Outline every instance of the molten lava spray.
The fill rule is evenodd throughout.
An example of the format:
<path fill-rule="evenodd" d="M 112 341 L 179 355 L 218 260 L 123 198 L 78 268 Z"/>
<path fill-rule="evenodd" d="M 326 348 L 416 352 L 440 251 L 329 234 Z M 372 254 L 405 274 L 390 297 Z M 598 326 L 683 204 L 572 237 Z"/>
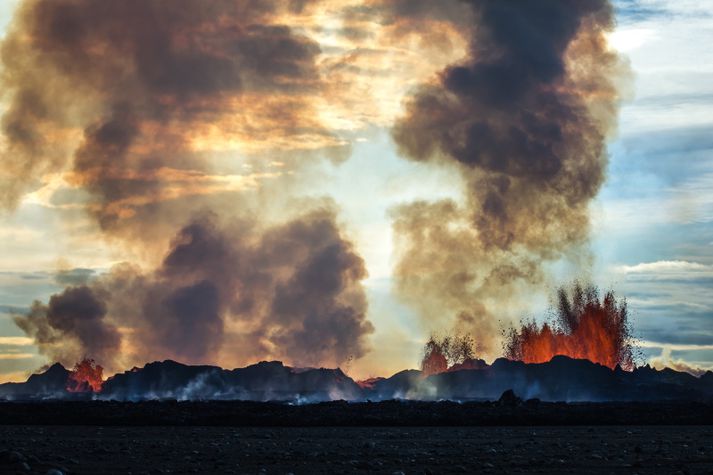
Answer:
<path fill-rule="evenodd" d="M 541 363 L 549 361 L 557 354 L 579 359 L 586 359 L 613 369 L 618 365 L 625 369 L 630 370 L 634 368 L 631 338 L 625 299 L 618 303 L 613 292 L 607 292 L 601 301 L 597 289 L 591 285 L 585 288 L 575 283 L 570 296 L 563 287 L 558 291 L 558 304 L 554 320 L 539 327 L 534 321 L 523 324 L 520 330 L 511 329 L 507 336 L 505 346 L 505 356 L 510 359 L 519 360 L 529 363 Z"/>
<path fill-rule="evenodd" d="M 424 376 L 445 372 L 454 368 L 463 369 L 472 368 L 476 366 L 473 362 L 476 354 L 476 347 L 475 342 L 471 335 L 465 335 L 445 336 L 441 338 L 432 335 L 424 347 L 424 354 L 421 365 Z"/>
<path fill-rule="evenodd" d="M 98 392 L 102 389 L 103 381 L 103 369 L 101 365 L 96 364 L 94 360 L 86 358 L 76 364 L 70 373 L 67 381 L 66 390 L 70 392 Z"/>

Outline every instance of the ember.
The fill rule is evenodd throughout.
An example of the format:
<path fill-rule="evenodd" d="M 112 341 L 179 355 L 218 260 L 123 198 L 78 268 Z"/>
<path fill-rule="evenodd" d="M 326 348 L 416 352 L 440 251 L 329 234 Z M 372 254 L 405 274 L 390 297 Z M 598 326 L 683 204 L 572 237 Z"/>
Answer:
<path fill-rule="evenodd" d="M 74 366 L 68 377 L 66 389 L 70 392 L 100 392 L 103 384 L 103 370 L 102 366 L 96 364 L 94 360 L 86 358 Z"/>
<path fill-rule="evenodd" d="M 633 370 L 634 364 L 626 301 L 622 299 L 619 303 L 613 292 L 607 292 L 600 302 L 598 289 L 593 286 L 583 287 L 577 283 L 569 294 L 563 287 L 558 291 L 558 305 L 553 319 L 540 327 L 533 321 L 523 323 L 521 330 L 511 329 L 505 338 L 505 356 L 510 359 L 522 361 L 526 363 L 543 363 L 549 361 L 557 354 L 579 359 L 586 359 L 613 369 L 618 365 L 624 369 Z"/>

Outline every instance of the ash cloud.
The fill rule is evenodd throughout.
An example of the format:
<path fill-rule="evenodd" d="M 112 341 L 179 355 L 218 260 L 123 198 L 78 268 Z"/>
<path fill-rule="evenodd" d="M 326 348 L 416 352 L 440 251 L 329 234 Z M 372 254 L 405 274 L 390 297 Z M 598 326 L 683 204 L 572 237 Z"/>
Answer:
<path fill-rule="evenodd" d="M 124 264 L 84 285 L 105 310 L 86 320 L 118 332 L 120 349 L 95 358 L 108 369 L 165 356 L 190 362 L 245 361 L 259 357 L 283 358 L 297 364 L 338 364 L 367 351 L 364 339 L 373 329 L 365 316 L 364 264 L 340 230 L 333 207 L 295 214 L 293 186 L 266 186 L 247 198 L 242 192 L 269 176 L 282 176 L 291 185 L 311 178 L 294 171 L 297 163 L 316 150 L 343 158 L 345 143 L 320 118 L 318 103 L 333 99 L 345 86 L 322 78 L 320 46 L 299 27 L 291 28 L 290 15 L 311 9 L 315 3 L 280 0 L 135 0 L 98 2 L 90 0 L 24 0 L 0 48 L 2 99 L 9 105 L 2 118 L 0 207 L 11 208 L 46 176 L 61 172 L 107 238 L 146 259 L 147 269 Z M 370 14 L 381 10 L 387 32 L 378 41 L 412 42 L 415 28 L 429 58 L 445 44 L 459 45 L 452 30 L 464 31 L 470 47 L 466 58 L 447 67 L 410 97 L 392 133 L 402 153 L 411 159 L 457 170 L 466 191 L 463 201 L 414 202 L 393 211 L 399 255 L 397 290 L 423 313 L 473 334 L 486 351 L 497 331 L 493 308 L 543 281 L 542 261 L 556 261 L 586 243 L 588 229 L 587 205 L 602 184 L 606 162 L 604 140 L 613 125 L 618 97 L 613 77 L 621 63 L 606 47 L 603 33 L 612 27 L 612 10 L 606 1 L 480 1 L 464 2 L 372 2 L 352 20 L 371 32 Z M 46 354 L 60 357 L 84 351 L 79 327 L 55 325 L 48 306 L 39 305 L 17 322 L 34 335 L 47 334 Z M 227 163 L 225 146 L 242 157 L 252 155 L 255 172 L 236 172 L 244 163 Z M 361 91 L 348 97 L 349 111 L 359 111 L 363 95 Z M 274 173 L 267 171 L 275 158 L 279 169 L 288 153 L 294 162 Z M 61 351 L 55 343 L 63 336 L 76 343 Z M 423 19 L 433 17 L 437 26 L 429 36 Z"/>
<path fill-rule="evenodd" d="M 366 338 L 374 329 L 366 317 L 367 301 L 361 282 L 366 276 L 364 263 L 338 229 L 334 211 L 325 206 L 283 224 L 267 228 L 247 219 L 220 225 L 216 217 L 202 216 L 180 230 L 159 267 L 147 273 L 127 264 L 117 266 L 87 286 L 72 287 L 51 298 L 48 307 L 37 302 L 28 315 L 16 318 L 18 325 L 35 338 L 43 353 L 68 365 L 86 353 L 111 370 L 118 370 L 124 365 L 169 358 L 194 363 L 215 361 L 226 352 L 237 364 L 275 357 L 299 365 L 339 365 L 368 351 Z M 74 348 L 67 345 L 70 341 L 79 343 Z"/>
<path fill-rule="evenodd" d="M 397 245 L 401 250 L 397 271 L 397 289 L 407 301 L 416 301 L 429 326 L 447 324 L 473 332 L 489 350 L 495 349 L 497 319 L 508 316 L 492 314 L 547 280 L 542 263 L 584 254 L 589 230 L 588 206 L 604 182 L 607 162 L 605 139 L 614 127 L 619 97 L 617 87 L 625 67 L 607 46 L 604 34 L 615 26 L 611 5 L 607 0 L 561 2 L 556 0 L 530 1 L 473 0 L 465 3 L 471 8 L 473 23 L 468 27 L 470 47 L 466 58 L 445 68 L 432 82 L 422 85 L 405 104 L 405 115 L 394 125 L 393 136 L 402 154 L 410 159 L 451 168 L 461 175 L 465 194 L 463 201 L 417 202 L 393 210 Z"/>
<path fill-rule="evenodd" d="M 247 148 L 250 142 L 258 143 L 264 152 L 283 147 L 341 147 L 341 143 L 315 116 L 313 103 L 323 87 L 316 63 L 320 45 L 283 24 L 286 15 L 303 7 L 287 0 L 221 0 L 191 1 L 137 0 L 98 2 L 91 0 L 26 0 L 20 5 L 0 51 L 2 62 L 2 96 L 9 105 L 2 118 L 3 149 L 0 153 L 3 168 L 0 205 L 12 209 L 24 193 L 38 187 L 39 178 L 48 173 L 69 171 L 72 183 L 91 192 L 89 207 L 105 231 L 114 231 L 135 220 L 151 220 L 150 205 L 187 194 L 199 194 L 195 189 L 207 181 L 213 168 L 202 152 L 221 140 L 241 143 Z"/>
<path fill-rule="evenodd" d="M 85 285 L 66 288 L 62 293 L 51 296 L 47 305 L 35 301 L 27 315 L 13 318 L 17 325 L 29 336 L 35 339 L 40 351 L 59 360 L 65 360 L 68 364 L 79 360 L 85 354 L 90 354 L 102 359 L 106 359 L 119 350 L 120 335 L 116 326 L 106 319 L 107 309 L 102 297 L 93 289 Z M 74 358 L 68 361 L 68 357 Z"/>
<path fill-rule="evenodd" d="M 2 118 L 0 206 L 11 209 L 48 174 L 57 173 L 87 200 L 82 203 L 107 239 L 145 259 L 145 268 L 127 263 L 52 297 L 48 304 L 36 303 L 29 314 L 16 318 L 17 324 L 37 341 L 42 353 L 69 366 L 88 355 L 110 371 L 154 359 L 171 358 L 189 362 L 244 362 L 258 358 L 281 358 L 294 363 L 336 365 L 367 352 L 365 337 L 374 330 L 366 317 L 367 304 L 361 282 L 366 276 L 365 265 L 339 227 L 333 205 L 300 208 L 282 205 L 296 198 L 288 186 L 273 185 L 246 197 L 245 190 L 268 178 L 291 176 L 299 161 L 319 150 L 332 157 L 345 155 L 345 145 L 315 111 L 325 86 L 318 70 L 319 44 L 288 24 L 291 14 L 308 13 L 311 3 L 286 0 L 135 0 L 98 2 L 93 0 L 23 0 L 1 46 L 2 72 L 0 87 L 8 107 Z M 288 150 L 293 161 L 274 173 L 264 171 L 284 158 Z M 238 163 L 227 163 L 225 143 Z M 300 176 L 283 180 L 308 180 Z"/>

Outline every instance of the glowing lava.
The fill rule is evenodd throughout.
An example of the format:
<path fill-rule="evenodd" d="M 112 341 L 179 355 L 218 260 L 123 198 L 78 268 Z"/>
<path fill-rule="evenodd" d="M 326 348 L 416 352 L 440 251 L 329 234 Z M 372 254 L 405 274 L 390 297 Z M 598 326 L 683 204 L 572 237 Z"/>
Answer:
<path fill-rule="evenodd" d="M 523 324 L 520 330 L 512 329 L 506 337 L 505 348 L 505 356 L 510 359 L 531 363 L 542 363 L 550 361 L 557 354 L 579 359 L 586 359 L 613 369 L 618 365 L 627 370 L 634 370 L 634 364 L 626 301 L 618 302 L 613 292 L 607 292 L 600 302 L 598 290 L 592 286 L 585 288 L 578 284 L 574 284 L 571 295 L 564 289 L 558 291 L 558 307 L 552 321 L 539 327 L 534 321 Z"/>
<path fill-rule="evenodd" d="M 70 373 L 67 381 L 66 390 L 70 392 L 99 392 L 103 384 L 103 369 L 101 365 L 96 364 L 94 360 L 86 358 L 76 364 Z"/>
<path fill-rule="evenodd" d="M 435 374 L 457 369 L 474 369 L 479 366 L 478 360 L 474 360 L 475 354 L 475 343 L 473 339 L 470 335 L 457 335 L 455 336 L 446 336 L 442 338 L 431 336 L 424 348 L 424 355 L 421 365 L 422 371 L 424 376 Z"/>
<path fill-rule="evenodd" d="M 356 380 L 356 384 L 360 386 L 362 389 L 366 389 L 369 390 L 374 389 L 377 383 L 385 379 L 386 378 L 380 377 L 374 377 L 363 380 L 357 381 Z"/>

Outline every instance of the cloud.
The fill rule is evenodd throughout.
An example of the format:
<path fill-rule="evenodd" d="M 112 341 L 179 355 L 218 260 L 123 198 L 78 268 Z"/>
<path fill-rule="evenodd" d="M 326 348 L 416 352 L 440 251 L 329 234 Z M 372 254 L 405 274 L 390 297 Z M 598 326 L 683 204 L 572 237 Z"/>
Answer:
<path fill-rule="evenodd" d="M 614 273 L 624 276 L 627 282 L 645 284 L 650 286 L 654 284 L 676 286 L 705 286 L 713 282 L 713 265 L 702 264 L 697 262 L 677 260 L 671 261 L 658 261 L 642 263 L 631 265 L 619 265 L 613 267 Z M 705 303 L 706 299 L 686 297 L 684 293 L 681 299 L 695 305 L 697 301 Z M 672 288 L 652 288 L 650 289 L 669 296 Z M 654 298 L 653 300 L 659 302 L 664 295 L 660 295 L 658 299 Z M 708 304 L 703 308 L 711 308 Z M 651 297 L 645 300 L 652 301 Z M 670 304 L 675 303 L 671 300 Z"/>
<path fill-rule="evenodd" d="M 28 308 L 19 306 L 9 305 L 0 305 L 0 314 L 13 315 L 17 314 L 26 313 L 28 310 Z"/>
<path fill-rule="evenodd" d="M 56 272 L 53 279 L 60 285 L 79 285 L 84 284 L 90 280 L 94 276 L 96 272 L 94 269 L 82 268 L 73 268 L 75 269 L 61 270 Z"/>
<path fill-rule="evenodd" d="M 29 371 L 11 371 L 9 372 L 0 372 L 0 383 L 9 382 L 22 382 L 26 381 Z"/>
<path fill-rule="evenodd" d="M 634 23 L 638 23 L 667 17 L 671 14 L 671 10 L 667 7 L 665 2 L 660 0 L 616 0 L 613 2 L 619 21 L 625 24 Z"/>
<path fill-rule="evenodd" d="M 662 349 L 661 355 L 649 359 L 648 363 L 655 368 L 660 370 L 666 368 L 670 368 L 677 371 L 687 372 L 695 376 L 700 376 L 708 371 L 713 370 L 713 365 L 701 366 L 686 361 L 682 359 L 673 358 L 671 354 L 672 348 L 667 346 Z"/>
<path fill-rule="evenodd" d="M 32 338 L 24 337 L 14 337 L 0 336 L 0 345 L 11 346 L 29 346 L 34 344 L 34 340 Z"/>
<path fill-rule="evenodd" d="M 32 359 L 36 357 L 37 355 L 33 353 L 0 353 L 0 360 L 21 360 Z"/>
<path fill-rule="evenodd" d="M 709 350 L 713 350 L 713 344 L 680 344 L 664 343 L 653 341 L 642 340 L 637 342 L 637 346 L 644 348 L 657 348 L 666 349 L 670 351 L 690 351 Z"/>
<path fill-rule="evenodd" d="M 679 274 L 709 272 L 713 273 L 713 266 L 687 261 L 654 261 L 656 262 L 641 263 L 634 265 L 625 265 L 615 266 L 616 272 L 642 274 L 670 274 L 668 273 Z"/>

